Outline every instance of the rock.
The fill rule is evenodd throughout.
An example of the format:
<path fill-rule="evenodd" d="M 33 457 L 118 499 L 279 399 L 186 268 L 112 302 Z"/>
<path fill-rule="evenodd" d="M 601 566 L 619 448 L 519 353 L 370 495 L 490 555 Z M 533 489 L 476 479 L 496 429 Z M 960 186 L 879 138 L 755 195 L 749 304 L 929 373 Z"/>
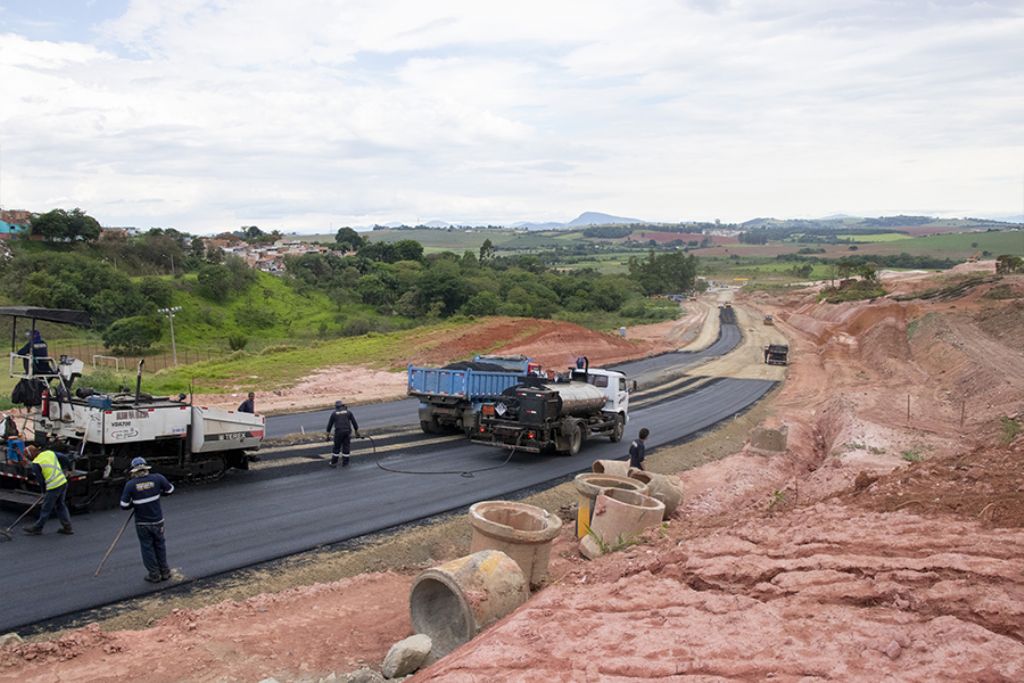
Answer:
<path fill-rule="evenodd" d="M 263 679 L 258 682 L 260 683 L 279 683 L 276 679 L 272 677 L 268 677 Z"/>
<path fill-rule="evenodd" d="M 0 636 L 0 649 L 4 649 L 22 643 L 23 639 L 15 632 L 10 632 Z"/>
<path fill-rule="evenodd" d="M 431 651 L 432 645 L 431 639 L 423 634 L 418 634 L 409 637 L 393 645 L 386 656 L 382 665 L 382 672 L 385 677 L 391 679 L 405 676 L 414 672 L 422 665 Z"/>
<path fill-rule="evenodd" d="M 902 648 L 896 640 L 892 640 L 884 650 L 885 653 L 890 659 L 895 660 L 899 658 L 902 652 Z"/>
<path fill-rule="evenodd" d="M 320 678 L 318 683 L 335 683 L 338 679 L 336 672 L 332 672 L 325 677 Z"/>
<path fill-rule="evenodd" d="M 338 679 L 343 683 L 384 683 L 384 678 L 381 673 L 366 667 L 353 671 Z"/>

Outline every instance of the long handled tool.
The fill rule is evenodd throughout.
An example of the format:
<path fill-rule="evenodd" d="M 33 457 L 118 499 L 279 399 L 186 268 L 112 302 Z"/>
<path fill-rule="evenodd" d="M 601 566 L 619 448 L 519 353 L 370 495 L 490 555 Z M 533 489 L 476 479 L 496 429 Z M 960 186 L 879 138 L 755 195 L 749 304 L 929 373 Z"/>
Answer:
<path fill-rule="evenodd" d="M 44 499 L 45 494 L 38 497 L 7 529 L 0 530 L 0 538 L 3 538 L 7 540 L 13 540 L 13 536 L 10 532 Z"/>
<path fill-rule="evenodd" d="M 94 575 L 94 576 L 98 577 L 105 563 L 116 545 L 124 533 L 134 516 L 135 510 L 132 511 L 126 520 L 111 544 L 102 559 Z"/>

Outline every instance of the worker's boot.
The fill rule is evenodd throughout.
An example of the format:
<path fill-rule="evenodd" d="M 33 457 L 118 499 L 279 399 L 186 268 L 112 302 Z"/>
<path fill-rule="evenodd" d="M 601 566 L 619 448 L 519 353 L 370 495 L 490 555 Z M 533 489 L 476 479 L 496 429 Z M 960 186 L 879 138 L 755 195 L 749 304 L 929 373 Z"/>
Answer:
<path fill-rule="evenodd" d="M 338 463 L 339 458 L 335 455 L 336 456 L 332 456 L 329 466 L 332 468 L 336 468 Z"/>
<path fill-rule="evenodd" d="M 165 570 L 161 570 L 160 575 L 161 581 L 165 581 L 171 578 L 172 574 L 170 568 Z"/>
<path fill-rule="evenodd" d="M 42 535 L 42 529 L 34 526 L 23 527 L 23 533 L 30 535 Z"/>
<path fill-rule="evenodd" d="M 342 467 L 347 467 L 349 464 L 349 456 L 345 454 L 342 458 Z"/>
<path fill-rule="evenodd" d="M 67 525 L 61 527 L 58 531 L 58 533 L 66 535 L 73 535 L 74 533 L 73 529 L 71 525 Z"/>
<path fill-rule="evenodd" d="M 159 573 L 154 573 L 150 572 L 144 577 L 147 582 L 153 583 L 157 583 L 161 581 L 161 577 Z"/>

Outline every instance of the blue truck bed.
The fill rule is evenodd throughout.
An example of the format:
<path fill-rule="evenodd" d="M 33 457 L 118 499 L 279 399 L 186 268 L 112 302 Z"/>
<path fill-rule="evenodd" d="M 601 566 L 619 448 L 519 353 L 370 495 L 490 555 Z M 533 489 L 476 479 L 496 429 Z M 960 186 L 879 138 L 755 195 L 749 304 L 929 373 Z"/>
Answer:
<path fill-rule="evenodd" d="M 520 383 L 531 367 L 529 359 L 524 358 L 520 361 L 503 363 L 508 369 L 498 371 L 408 366 L 407 395 L 420 399 L 419 417 L 423 431 L 430 433 L 440 432 L 442 427 L 453 427 L 468 431 L 475 423 L 475 404 L 482 399 L 499 395 L 506 389 Z M 490 357 L 477 357 L 474 361 L 491 362 Z"/>

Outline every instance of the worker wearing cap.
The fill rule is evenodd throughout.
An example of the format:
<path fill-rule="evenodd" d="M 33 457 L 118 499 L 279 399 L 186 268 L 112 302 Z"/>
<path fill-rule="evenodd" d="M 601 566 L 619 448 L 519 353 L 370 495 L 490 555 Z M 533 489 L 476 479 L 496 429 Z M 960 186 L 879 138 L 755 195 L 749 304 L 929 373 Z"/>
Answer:
<path fill-rule="evenodd" d="M 150 467 L 142 457 L 136 457 L 131 462 L 130 477 L 123 490 L 120 503 L 123 509 L 134 509 L 136 530 L 139 540 L 143 562 L 148 572 L 145 580 L 152 583 L 168 580 L 172 575 L 167 561 L 164 528 L 164 519 L 160 502 L 161 495 L 171 495 L 174 491 L 174 487 L 163 475 L 150 472 Z"/>
<path fill-rule="evenodd" d="M 26 459 L 30 461 L 28 465 L 44 493 L 44 498 L 36 524 L 24 528 L 24 532 L 30 535 L 41 535 L 46 522 L 55 509 L 61 524 L 58 533 L 69 535 L 74 534 L 66 501 L 67 485 L 68 481 L 63 469 L 71 469 L 70 460 L 50 449 L 40 452 L 39 446 L 31 445 L 26 448 Z"/>
<path fill-rule="evenodd" d="M 335 402 L 335 409 L 330 416 L 326 431 L 329 439 L 333 427 L 334 431 L 333 454 L 329 466 L 333 468 L 337 466 L 339 453 L 343 454 L 342 461 L 342 467 L 348 466 L 349 462 L 351 432 L 354 430 L 357 437 L 359 436 L 359 428 L 355 417 L 341 400 Z"/>
<path fill-rule="evenodd" d="M 643 464 L 645 459 L 646 447 L 645 442 L 649 435 L 649 429 L 643 428 L 639 431 L 638 438 L 631 443 L 629 450 L 629 463 L 631 468 L 644 469 Z"/>

